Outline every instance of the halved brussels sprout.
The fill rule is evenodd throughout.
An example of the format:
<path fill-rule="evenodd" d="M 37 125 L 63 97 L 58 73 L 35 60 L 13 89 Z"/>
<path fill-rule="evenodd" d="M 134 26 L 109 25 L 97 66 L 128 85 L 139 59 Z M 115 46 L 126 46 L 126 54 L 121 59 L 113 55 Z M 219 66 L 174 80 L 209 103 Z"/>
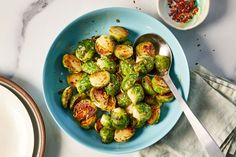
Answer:
<path fill-rule="evenodd" d="M 117 129 L 115 130 L 114 139 L 116 142 L 126 142 L 130 139 L 132 138 L 135 133 L 135 129 L 131 127 L 126 127 L 128 128 L 121 129 Z"/>
<path fill-rule="evenodd" d="M 87 91 L 92 87 L 90 82 L 89 75 L 87 73 L 83 73 L 80 79 L 80 80 L 77 81 L 75 85 L 78 92 L 78 93 L 82 94 L 80 93 L 83 93 Z"/>
<path fill-rule="evenodd" d="M 107 114 L 103 114 L 100 120 L 101 123 L 103 127 L 112 128 L 113 127 L 112 124 L 110 115 Z"/>
<path fill-rule="evenodd" d="M 115 48 L 115 43 L 114 41 L 110 36 L 106 35 L 101 35 L 100 37 L 96 39 L 95 46 L 95 48 L 98 54 L 107 56 L 113 54 L 113 52 Z"/>
<path fill-rule="evenodd" d="M 117 68 L 115 61 L 113 61 L 110 57 L 106 56 L 100 56 L 102 57 L 97 60 L 97 65 L 101 70 L 105 70 L 109 72 L 114 73 L 116 70 L 116 66 Z"/>
<path fill-rule="evenodd" d="M 89 118 L 96 114 L 97 109 L 95 105 L 91 102 L 92 101 L 88 99 L 84 99 L 79 102 L 80 103 L 75 104 L 74 108 L 73 109 L 73 117 L 80 122 L 81 121 L 86 119 L 90 119 Z"/>
<path fill-rule="evenodd" d="M 153 57 L 145 56 L 140 56 L 142 57 L 137 57 L 137 61 L 135 62 L 137 62 L 134 67 L 135 72 L 145 74 L 149 73 L 154 67 L 154 59 Z"/>
<path fill-rule="evenodd" d="M 94 127 L 97 133 L 98 131 L 98 134 L 103 127 L 101 123 L 100 119 L 96 119 L 98 120 L 96 121 Z"/>
<path fill-rule="evenodd" d="M 170 58 L 167 56 L 156 55 L 155 58 L 155 63 L 156 69 L 159 75 L 160 73 L 161 75 L 168 71 L 168 70 L 170 66 Z"/>
<path fill-rule="evenodd" d="M 168 86 L 165 82 L 160 76 L 156 75 L 152 78 L 152 86 L 155 92 L 157 92 L 157 93 L 162 95 L 170 92 L 170 90 Z"/>
<path fill-rule="evenodd" d="M 142 101 L 144 98 L 144 92 L 142 86 L 138 84 L 135 85 L 127 91 L 127 94 L 133 104 L 137 104 L 135 103 Z"/>
<path fill-rule="evenodd" d="M 78 81 L 81 80 L 82 76 L 83 76 L 83 72 L 79 72 L 81 73 L 74 73 L 67 76 L 67 83 L 71 86 L 75 86 Z"/>
<path fill-rule="evenodd" d="M 95 115 L 97 114 L 94 115 L 87 119 L 83 120 L 80 122 L 80 126 L 85 129 L 89 129 L 93 127 L 96 121 L 97 116 Z"/>
<path fill-rule="evenodd" d="M 91 99 L 97 107 L 105 111 L 111 112 L 109 111 L 111 111 L 115 108 L 116 104 L 116 100 L 114 96 L 111 96 L 107 95 L 107 94 L 103 88 L 98 89 L 96 88 L 92 88 L 90 91 L 90 97 Z"/>
<path fill-rule="evenodd" d="M 111 26 L 109 30 L 110 35 L 118 42 L 122 42 L 122 41 L 126 40 L 129 34 L 128 30 L 123 27 L 119 26 Z"/>
<path fill-rule="evenodd" d="M 114 138 L 114 129 L 103 127 L 100 131 L 99 133 L 103 143 L 107 144 L 112 142 Z"/>
<path fill-rule="evenodd" d="M 147 74 L 146 76 L 142 78 L 142 85 L 144 89 L 144 91 L 146 94 L 153 95 L 155 94 L 155 92 L 152 87 L 152 83 L 151 79 Z"/>
<path fill-rule="evenodd" d="M 92 85 L 93 86 L 98 88 L 105 87 L 110 81 L 110 73 L 109 73 L 106 71 L 99 71 L 101 72 L 96 72 L 92 74 L 91 74 L 89 78 Z"/>
<path fill-rule="evenodd" d="M 118 105 L 121 107 L 126 107 L 132 103 L 130 99 L 125 92 L 120 92 L 116 97 Z"/>
<path fill-rule="evenodd" d="M 138 123 L 140 123 L 135 127 L 139 127 L 143 126 L 143 123 L 147 121 L 151 116 L 152 112 L 151 111 L 151 107 L 145 103 L 141 102 L 141 103 L 136 104 L 132 106 L 132 111 L 133 109 L 132 114 L 134 118 L 136 118 Z"/>
<path fill-rule="evenodd" d="M 81 65 L 81 61 L 75 56 L 71 54 L 65 54 L 63 57 L 63 66 L 69 70 L 69 71 L 73 73 L 77 73 L 81 71 L 82 70 Z"/>
<path fill-rule="evenodd" d="M 137 45 L 135 50 L 136 50 L 137 57 L 138 56 L 148 56 L 155 57 L 156 53 L 155 47 L 154 46 L 151 42 L 147 41 L 143 42 L 142 42 Z"/>
<path fill-rule="evenodd" d="M 133 54 L 133 48 L 132 46 L 124 45 L 118 45 L 115 47 L 115 51 L 114 52 L 116 57 L 122 60 L 130 58 Z"/>
<path fill-rule="evenodd" d="M 70 86 L 66 88 L 65 88 L 61 96 L 61 102 L 63 107 L 66 108 L 67 108 L 70 100 L 72 96 L 73 91 L 71 86 Z"/>
<path fill-rule="evenodd" d="M 119 91 L 120 87 L 120 83 L 115 74 L 110 74 L 110 80 L 109 84 L 105 87 L 105 90 L 109 96 L 110 95 L 115 96 Z"/>
<path fill-rule="evenodd" d="M 158 105 L 153 105 L 152 107 L 151 105 L 151 109 L 152 113 L 151 116 L 147 121 L 148 124 L 150 125 L 155 124 L 159 121 L 160 115 L 161 109 L 160 111 L 160 106 Z"/>
<path fill-rule="evenodd" d="M 146 95 L 145 97 L 145 101 L 144 99 L 145 103 L 147 103 L 149 105 L 157 105 L 161 106 L 162 103 L 157 100 L 156 95 Z"/>
<path fill-rule="evenodd" d="M 81 100 L 86 98 L 87 96 L 87 95 L 83 93 L 79 94 L 81 93 L 77 93 L 77 94 L 72 96 L 70 100 L 70 103 L 69 108 L 72 109 L 73 109 L 74 105 L 81 101 Z"/>
<path fill-rule="evenodd" d="M 130 59 L 127 60 L 120 60 L 120 64 L 119 64 L 121 72 L 122 72 L 122 74 L 126 76 L 126 75 L 135 74 L 137 73 L 134 71 L 134 64 L 135 64 L 134 60 Z"/>
<path fill-rule="evenodd" d="M 90 74 L 97 72 L 99 69 L 95 62 L 91 61 L 89 61 L 85 62 L 82 66 L 82 70 L 87 73 Z"/>
<path fill-rule="evenodd" d="M 94 55 L 95 51 L 94 45 L 95 45 L 94 41 L 90 39 L 87 39 L 83 40 L 79 42 L 75 51 L 75 53 L 76 57 L 80 59 L 81 61 L 85 62 L 92 59 Z"/>
<path fill-rule="evenodd" d="M 124 92 L 125 91 L 131 88 L 135 83 L 138 79 L 138 75 L 136 74 L 132 74 L 125 76 L 123 80 L 122 79 L 121 88 Z"/>
<path fill-rule="evenodd" d="M 172 101 L 174 98 L 174 96 L 172 92 L 169 92 L 162 95 L 158 94 L 157 93 L 156 98 L 159 102 L 164 103 Z"/>
<path fill-rule="evenodd" d="M 119 107 L 117 108 L 115 108 L 111 113 L 111 120 L 113 127 L 115 127 L 117 129 L 122 129 L 127 127 L 129 123 L 129 117 L 127 113 L 126 114 L 125 110 Z"/>

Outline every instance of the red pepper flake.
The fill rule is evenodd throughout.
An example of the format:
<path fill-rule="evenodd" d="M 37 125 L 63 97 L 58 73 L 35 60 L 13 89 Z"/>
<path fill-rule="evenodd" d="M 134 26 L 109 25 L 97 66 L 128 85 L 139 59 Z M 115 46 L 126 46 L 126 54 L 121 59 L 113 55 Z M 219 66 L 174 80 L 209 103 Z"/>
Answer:
<path fill-rule="evenodd" d="M 188 22 L 189 20 L 193 18 L 193 16 L 197 13 L 199 9 L 196 5 L 196 0 L 168 0 L 168 5 L 170 9 L 170 11 L 169 16 L 172 17 L 173 20 L 177 22 L 184 23 Z"/>

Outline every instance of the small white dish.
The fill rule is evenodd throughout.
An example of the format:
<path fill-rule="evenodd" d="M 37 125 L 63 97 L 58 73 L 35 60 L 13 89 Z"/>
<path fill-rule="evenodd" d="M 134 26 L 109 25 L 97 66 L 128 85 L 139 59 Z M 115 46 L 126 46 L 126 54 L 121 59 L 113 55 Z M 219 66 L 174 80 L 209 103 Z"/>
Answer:
<path fill-rule="evenodd" d="M 34 132 L 32 122 L 30 116 L 27 111 L 23 104 L 18 98 L 18 97 L 5 87 L 1 85 L 0 86 L 0 156 L 5 157 L 32 157 L 34 149 Z"/>
<path fill-rule="evenodd" d="M 164 22 L 173 27 L 180 30 L 188 30 L 193 28 L 201 24 L 206 18 L 208 14 L 210 5 L 210 0 L 196 0 L 196 3 L 199 10 L 198 11 L 196 15 L 194 15 L 192 19 L 185 23 L 182 23 L 176 22 L 169 16 L 170 10 L 168 4 L 168 0 L 157 0 L 157 10 L 159 15 L 164 21 Z"/>

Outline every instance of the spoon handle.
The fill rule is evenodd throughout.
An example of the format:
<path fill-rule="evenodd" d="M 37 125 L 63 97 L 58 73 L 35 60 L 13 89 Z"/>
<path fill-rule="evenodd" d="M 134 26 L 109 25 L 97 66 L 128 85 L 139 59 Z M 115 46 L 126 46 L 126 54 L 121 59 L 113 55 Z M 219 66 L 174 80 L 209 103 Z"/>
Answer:
<path fill-rule="evenodd" d="M 209 157 L 224 157 L 223 153 L 221 151 L 211 136 L 199 121 L 192 112 L 182 97 L 179 93 L 177 89 L 171 79 L 169 75 L 164 75 L 163 78 L 167 84 L 178 102 L 182 109 L 184 113 L 192 127 L 200 142 L 205 149 L 208 153 Z"/>

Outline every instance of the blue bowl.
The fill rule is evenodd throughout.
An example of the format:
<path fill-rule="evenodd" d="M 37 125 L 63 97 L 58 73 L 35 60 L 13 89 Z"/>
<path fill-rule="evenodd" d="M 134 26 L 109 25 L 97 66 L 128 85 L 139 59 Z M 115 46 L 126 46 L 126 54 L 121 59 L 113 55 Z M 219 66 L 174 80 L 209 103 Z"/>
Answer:
<path fill-rule="evenodd" d="M 45 62 L 43 76 L 43 84 L 44 96 L 46 100 L 48 108 L 55 121 L 63 131 L 77 141 L 89 147 L 99 151 L 110 153 L 127 153 L 137 151 L 153 144 L 165 136 L 177 122 L 182 112 L 176 101 L 165 104 L 161 109 L 161 116 L 160 121 L 158 124 L 139 129 L 136 132 L 135 136 L 129 141 L 125 143 L 118 143 L 114 142 L 110 144 L 103 144 L 100 139 L 99 135 L 93 130 L 85 130 L 80 127 L 73 118 L 71 112 L 62 108 L 58 92 L 67 86 L 66 77 L 69 74 L 62 64 L 62 58 L 65 53 L 72 51 L 74 45 L 79 41 L 95 35 L 108 34 L 109 27 L 113 25 L 121 25 L 128 29 L 130 33 L 130 39 L 134 41 L 139 36 L 146 33 L 155 33 L 164 38 L 171 48 L 173 52 L 173 58 L 174 60 L 171 71 L 171 76 L 174 82 L 184 97 L 187 98 L 189 91 L 190 78 L 189 75 L 189 70 L 185 55 L 179 43 L 175 37 L 164 25 L 154 18 L 146 14 L 132 9 L 122 8 L 105 8 L 99 10 L 93 11 L 78 18 L 67 26 L 57 37 L 49 51 Z"/>

